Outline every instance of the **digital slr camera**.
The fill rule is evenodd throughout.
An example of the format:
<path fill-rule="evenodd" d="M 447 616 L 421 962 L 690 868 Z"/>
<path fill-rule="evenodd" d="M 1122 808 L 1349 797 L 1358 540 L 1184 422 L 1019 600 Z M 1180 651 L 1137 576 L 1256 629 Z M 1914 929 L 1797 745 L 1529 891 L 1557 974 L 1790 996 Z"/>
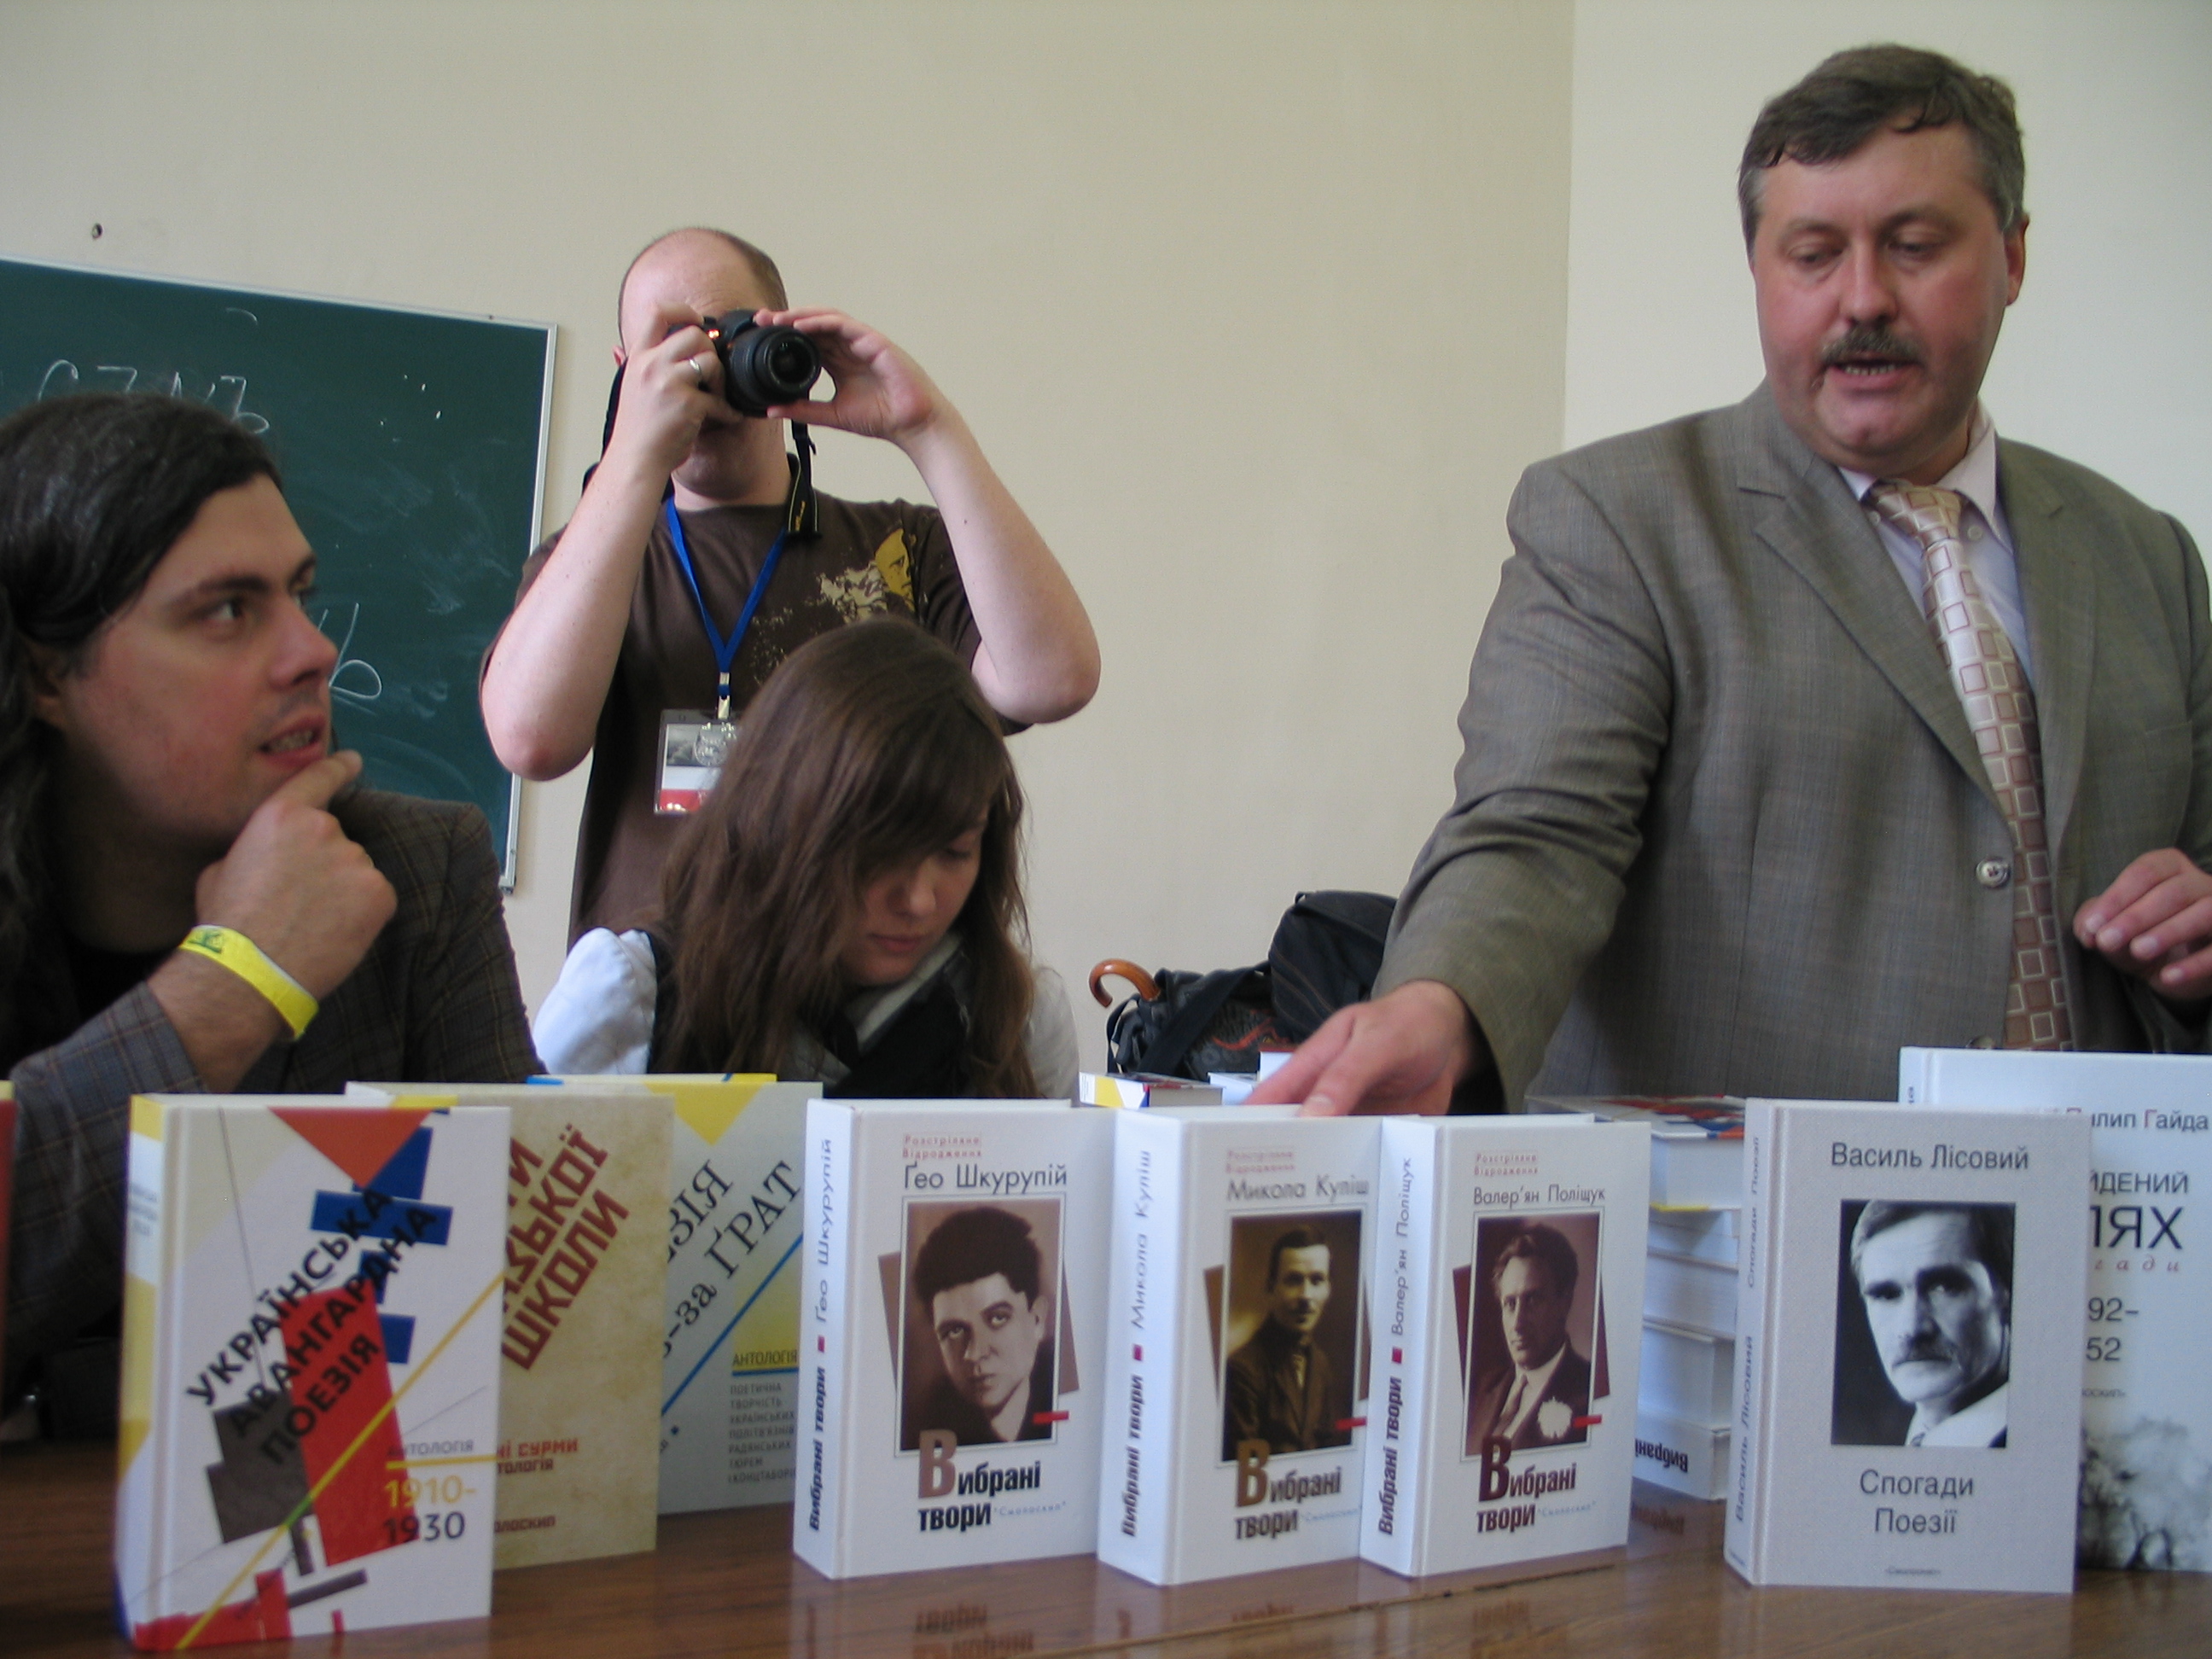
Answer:
<path fill-rule="evenodd" d="M 702 325 L 723 370 L 722 387 L 726 401 L 741 413 L 759 418 L 771 407 L 804 399 L 822 372 L 819 353 L 811 337 L 789 325 L 760 325 L 750 311 L 736 311 Z"/>

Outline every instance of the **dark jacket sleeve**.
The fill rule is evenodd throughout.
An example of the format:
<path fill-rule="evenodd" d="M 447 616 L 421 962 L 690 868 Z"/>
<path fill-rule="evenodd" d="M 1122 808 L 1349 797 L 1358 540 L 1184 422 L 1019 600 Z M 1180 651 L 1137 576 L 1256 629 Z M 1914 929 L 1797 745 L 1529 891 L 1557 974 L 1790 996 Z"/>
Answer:
<path fill-rule="evenodd" d="M 0 1397 L 13 1397 L 15 1380 L 31 1357 L 67 1340 L 114 1304 L 121 1284 L 124 1190 L 130 1097 L 140 1092 L 198 1092 L 203 1085 L 167 1018 L 151 992 L 142 983 L 59 1043 L 22 1059 L 10 1073 L 17 1113 L 5 1342 L 7 1376 Z"/>

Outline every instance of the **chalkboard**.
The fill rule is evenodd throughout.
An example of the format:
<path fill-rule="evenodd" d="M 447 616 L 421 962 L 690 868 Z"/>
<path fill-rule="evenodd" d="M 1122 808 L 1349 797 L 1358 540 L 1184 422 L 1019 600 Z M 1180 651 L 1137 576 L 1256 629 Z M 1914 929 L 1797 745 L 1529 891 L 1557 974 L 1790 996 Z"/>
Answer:
<path fill-rule="evenodd" d="M 0 414 L 36 399 L 81 390 L 162 392 L 216 406 L 264 436 L 280 465 L 289 504 L 318 555 L 318 592 L 310 611 L 341 652 L 331 689 L 337 742 L 363 753 L 366 781 L 378 788 L 477 804 L 489 817 L 512 885 L 518 784 L 494 757 L 477 712 L 477 677 L 480 655 L 510 607 L 520 564 L 538 538 L 555 337 L 550 325 L 230 289 L 0 259 Z"/>

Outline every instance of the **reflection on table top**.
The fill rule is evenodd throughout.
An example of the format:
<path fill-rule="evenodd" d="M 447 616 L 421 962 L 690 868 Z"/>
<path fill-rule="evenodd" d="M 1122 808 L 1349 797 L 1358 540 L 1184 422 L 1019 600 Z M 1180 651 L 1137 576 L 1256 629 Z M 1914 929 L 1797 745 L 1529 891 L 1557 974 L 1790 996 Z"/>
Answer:
<path fill-rule="evenodd" d="M 1682 1655 L 1881 1655 L 1887 1659 L 1998 1652 L 2005 1656 L 2212 1652 L 2212 1575 L 2083 1573 L 2073 1597 L 1902 1591 L 1749 1589 L 1720 1564 L 1721 1509 L 1638 1484 L 1628 1549 L 1510 1574 L 1411 1581 L 1350 1561 L 1161 1591 L 1085 1558 L 830 1583 L 789 1556 L 789 1511 L 776 1508 L 663 1518 L 654 1553 L 503 1573 L 495 1579 L 493 1620 L 347 1634 L 346 1656 L 550 1656 L 553 1659 L 647 1659 L 688 1655 L 990 1659 L 1077 1651 L 1158 1653 L 1165 1659 L 1255 1659 L 1256 1656 Z M 105 1656 L 129 1652 L 110 1625 L 112 1446 L 34 1446 L 0 1450 L 0 1653 Z M 222 1652 L 336 1651 L 337 1644 L 306 1640 Z"/>

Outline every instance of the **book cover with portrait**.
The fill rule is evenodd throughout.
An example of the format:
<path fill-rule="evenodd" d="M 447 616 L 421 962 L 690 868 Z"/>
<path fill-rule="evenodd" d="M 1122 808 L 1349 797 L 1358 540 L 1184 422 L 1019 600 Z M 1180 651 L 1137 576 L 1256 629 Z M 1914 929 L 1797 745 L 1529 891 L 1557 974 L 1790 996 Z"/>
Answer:
<path fill-rule="evenodd" d="M 1899 1100 L 1959 1109 L 2059 1111 L 2085 1115 L 2091 1124 L 2090 1261 L 2082 1335 L 2082 1436 L 2076 1555 L 2080 1566 L 2141 1571 L 2212 1571 L 2212 1394 L 2203 1381 L 2212 1358 L 2212 1308 L 2201 1255 L 2192 1261 L 2191 1242 L 2198 1236 L 2190 1196 L 2212 1182 L 2212 1059 L 2195 1055 L 2018 1053 L 1908 1048 L 1901 1051 Z"/>
<path fill-rule="evenodd" d="M 1376 1312 L 1376 1379 L 1367 1438 L 1361 1550 L 1365 1558 L 1411 1577 L 1616 1547 L 1626 1542 L 1633 1447 L 1650 1157 L 1648 1124 L 1549 1115 L 1482 1119 L 1386 1121 L 1382 1127 L 1370 1297 Z"/>
<path fill-rule="evenodd" d="M 1104 1386 L 1111 1407 L 1097 1505 L 1100 1559 L 1156 1583 L 1170 1584 L 1338 1559 L 1357 1553 L 1360 1462 L 1368 1418 L 1372 1338 L 1365 1267 L 1373 1247 L 1375 1121 L 1297 1118 L 1289 1109 L 1199 1107 L 1110 1115 L 1115 1129 L 1113 1264 Z"/>
<path fill-rule="evenodd" d="M 118 1620 L 132 1644 L 151 1650 L 325 1634 L 489 1614 L 493 1556 L 507 1128 L 507 1113 L 397 1110 L 325 1097 L 155 1096 L 131 1102 L 115 1554 Z"/>
<path fill-rule="evenodd" d="M 1097 1346 L 1105 1300 L 1111 1116 L 1058 1102 L 811 1102 L 806 1109 L 794 1551 L 831 1578 L 1086 1553 L 1093 1546 L 1103 1401 Z"/>
<path fill-rule="evenodd" d="M 1742 1370 L 1726 1518 L 1725 1559 L 1751 1583 L 2062 1591 L 2071 1589 L 2088 1226 L 2089 1123 L 2076 1116 L 1928 1109 L 1895 1103 L 1752 1102 L 1747 1110 L 1747 1159 L 1736 1360 Z"/>

